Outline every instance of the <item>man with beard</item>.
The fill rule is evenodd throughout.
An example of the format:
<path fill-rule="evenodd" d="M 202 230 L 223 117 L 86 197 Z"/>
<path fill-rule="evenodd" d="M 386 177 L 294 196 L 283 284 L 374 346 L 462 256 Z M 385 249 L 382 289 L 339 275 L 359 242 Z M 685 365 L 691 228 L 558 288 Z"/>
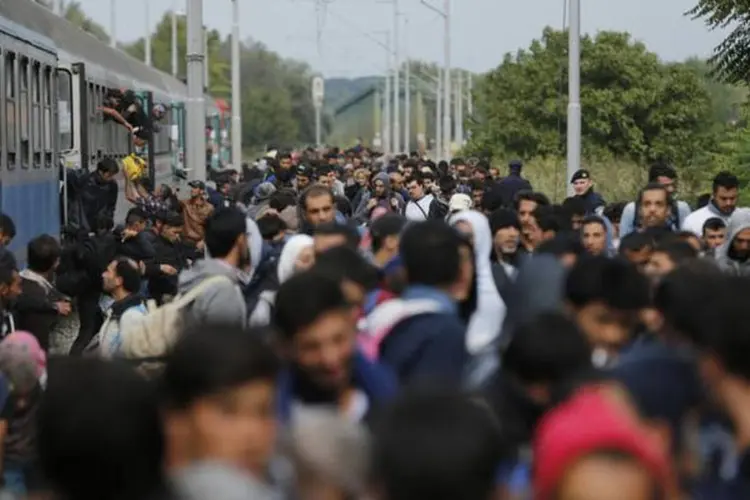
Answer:
<path fill-rule="evenodd" d="M 184 294 L 200 284 L 205 279 L 219 274 L 227 279 L 216 281 L 185 309 L 188 316 L 185 321 L 190 325 L 210 324 L 214 325 L 243 327 L 247 324 L 248 315 L 246 306 L 240 286 L 245 272 L 250 270 L 250 253 L 245 216 L 238 208 L 229 208 L 219 210 L 208 218 L 205 225 L 205 241 L 208 258 L 196 262 L 193 267 L 182 272 L 179 276 L 179 293 Z"/>
<path fill-rule="evenodd" d="M 515 212 L 501 208 L 491 214 L 489 220 L 493 236 L 493 243 L 494 255 L 496 260 L 493 266 L 493 277 L 501 297 L 508 287 L 514 280 L 518 272 L 519 258 L 520 231 L 521 227 Z"/>
<path fill-rule="evenodd" d="M 705 206 L 695 211 L 685 218 L 682 229 L 692 232 L 702 238 L 705 223 L 710 219 L 717 218 L 724 222 L 725 226 L 729 224 L 736 207 L 738 199 L 739 182 L 736 176 L 728 172 L 721 172 L 713 178 L 712 193 L 710 202 Z"/>
<path fill-rule="evenodd" d="M 387 369 L 366 359 L 357 348 L 356 317 L 351 306 L 347 301 L 339 282 L 322 271 L 307 271 L 292 277 L 282 285 L 276 297 L 275 322 L 289 366 L 280 379 L 279 400 L 282 421 L 288 422 L 306 410 L 329 407 L 353 421 L 362 421 L 385 403 L 394 395 L 396 388 L 395 378 Z"/>
<path fill-rule="evenodd" d="M 727 235 L 725 243 L 717 249 L 715 254 L 718 265 L 724 271 L 730 274 L 742 276 L 750 276 L 750 209 L 739 209 L 733 214 L 732 219 L 727 229 Z"/>

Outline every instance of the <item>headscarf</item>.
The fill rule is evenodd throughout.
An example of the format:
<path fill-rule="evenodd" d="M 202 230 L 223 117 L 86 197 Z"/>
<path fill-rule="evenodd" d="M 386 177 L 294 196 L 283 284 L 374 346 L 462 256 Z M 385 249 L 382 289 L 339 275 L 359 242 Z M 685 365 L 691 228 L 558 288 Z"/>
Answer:
<path fill-rule="evenodd" d="M 295 265 L 300 253 L 306 248 L 313 246 L 313 237 L 302 234 L 292 236 L 286 243 L 280 255 L 277 267 L 277 276 L 281 285 L 295 274 Z"/>
<path fill-rule="evenodd" d="M 469 321 L 466 340 L 468 350 L 470 354 L 477 354 L 492 344 L 499 336 L 507 311 L 506 306 L 499 293 L 495 284 L 491 268 L 492 236 L 488 220 L 483 214 L 472 210 L 468 210 L 457 213 L 449 219 L 452 226 L 463 221 L 471 225 L 474 237 L 474 245 L 477 285 L 477 306 Z"/>
<path fill-rule="evenodd" d="M 37 339 L 30 332 L 17 331 L 7 336 L 0 344 L 0 370 L 7 378 L 13 392 L 27 394 L 33 390 L 43 377 L 46 371 L 46 356 Z"/>

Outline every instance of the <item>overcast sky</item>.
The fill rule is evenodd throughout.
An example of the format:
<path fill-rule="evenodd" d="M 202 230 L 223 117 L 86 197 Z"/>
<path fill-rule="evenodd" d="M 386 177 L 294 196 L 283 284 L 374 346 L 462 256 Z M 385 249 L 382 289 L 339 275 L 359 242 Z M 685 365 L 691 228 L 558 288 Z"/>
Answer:
<path fill-rule="evenodd" d="M 384 31 L 393 27 L 393 0 L 327 0 L 327 13 L 323 29 L 322 57 L 317 56 L 315 2 L 311 0 L 241 0 L 241 38 L 253 37 L 284 56 L 305 60 L 328 76 L 354 77 L 379 73 L 385 68 L 385 51 L 363 33 L 384 40 Z M 454 65 L 478 72 L 486 71 L 499 63 L 504 53 L 526 47 L 532 39 L 538 37 L 545 26 L 561 27 L 564 0 L 452 0 L 453 43 L 452 56 Z M 666 60 L 681 60 L 690 56 L 707 56 L 722 37 L 721 32 L 709 32 L 701 21 L 693 21 L 683 15 L 697 0 L 582 0 L 582 31 L 591 33 L 601 30 L 627 30 Z M 416 59 L 443 61 L 443 22 L 440 16 L 421 5 L 420 0 L 398 0 L 403 15 L 402 23 L 408 22 L 408 29 L 402 27 L 401 50 Z M 145 5 L 149 3 L 152 28 L 173 4 L 173 0 L 115 0 L 117 4 L 117 36 L 120 41 L 131 41 L 145 34 Z M 231 0 L 204 0 L 204 23 L 225 33 L 231 30 Z M 79 0 L 86 12 L 102 25 L 109 29 L 109 0 Z M 185 0 L 174 0 L 179 9 L 184 9 Z M 433 0 L 435 4 L 442 6 L 442 0 Z"/>

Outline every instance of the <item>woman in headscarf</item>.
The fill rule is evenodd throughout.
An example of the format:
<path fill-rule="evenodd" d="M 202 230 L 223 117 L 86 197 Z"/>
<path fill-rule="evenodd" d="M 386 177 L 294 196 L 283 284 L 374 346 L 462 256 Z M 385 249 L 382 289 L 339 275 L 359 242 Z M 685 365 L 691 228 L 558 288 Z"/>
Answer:
<path fill-rule="evenodd" d="M 493 345 L 500 333 L 506 313 L 506 306 L 499 294 L 494 282 L 491 265 L 492 237 L 488 219 L 482 214 L 476 211 L 470 210 L 459 212 L 450 218 L 450 223 L 460 231 L 467 234 L 471 239 L 474 247 L 476 276 L 477 298 L 476 308 L 469 321 L 466 339 L 467 350 L 472 355 L 476 355 Z"/>
<path fill-rule="evenodd" d="M 309 269 L 314 263 L 315 258 L 312 237 L 304 234 L 293 235 L 286 243 L 278 259 L 277 271 L 279 286 L 297 273 Z M 275 302 L 275 291 L 266 290 L 261 293 L 257 304 L 251 315 L 250 322 L 252 326 L 266 326 L 270 323 Z"/>
<path fill-rule="evenodd" d="M 0 415 L 0 436 L 2 440 L 2 466 L 5 488 L 12 493 L 21 497 L 40 488 L 36 442 L 36 417 L 46 377 L 46 356 L 36 338 L 30 332 L 13 332 L 0 343 L 0 371 L 7 382 L 10 395 L 6 402 Z"/>

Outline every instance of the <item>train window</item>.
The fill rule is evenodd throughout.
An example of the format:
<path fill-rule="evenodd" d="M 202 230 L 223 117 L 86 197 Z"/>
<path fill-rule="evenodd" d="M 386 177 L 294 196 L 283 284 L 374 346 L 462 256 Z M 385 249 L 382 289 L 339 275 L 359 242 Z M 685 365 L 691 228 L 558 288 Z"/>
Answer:
<path fill-rule="evenodd" d="M 57 90 L 58 106 L 59 146 L 61 151 L 69 150 L 73 148 L 73 139 L 72 130 L 73 126 L 71 109 L 72 95 L 72 75 L 67 69 L 59 69 L 57 72 Z"/>
<path fill-rule="evenodd" d="M 29 78 L 30 62 L 28 58 L 23 57 L 20 61 L 19 74 L 19 94 L 20 124 L 21 156 L 21 162 L 23 167 L 28 167 L 30 160 L 30 121 L 29 98 Z"/>
<path fill-rule="evenodd" d="M 31 66 L 31 107 L 32 111 L 31 116 L 31 123 L 33 151 L 33 157 L 35 166 L 41 166 L 42 132 L 41 101 L 41 66 L 38 62 L 34 62 Z"/>
<path fill-rule="evenodd" d="M 16 92 L 16 70 L 15 66 L 16 60 L 15 54 L 6 52 L 4 61 L 5 63 L 5 91 L 6 121 L 5 125 L 8 154 L 8 167 L 12 169 L 15 165 L 16 141 L 17 137 Z"/>
<path fill-rule="evenodd" d="M 42 97 L 44 105 L 43 108 L 43 148 L 46 152 L 50 152 L 52 148 L 52 68 L 46 65 L 43 72 L 42 85 Z"/>

